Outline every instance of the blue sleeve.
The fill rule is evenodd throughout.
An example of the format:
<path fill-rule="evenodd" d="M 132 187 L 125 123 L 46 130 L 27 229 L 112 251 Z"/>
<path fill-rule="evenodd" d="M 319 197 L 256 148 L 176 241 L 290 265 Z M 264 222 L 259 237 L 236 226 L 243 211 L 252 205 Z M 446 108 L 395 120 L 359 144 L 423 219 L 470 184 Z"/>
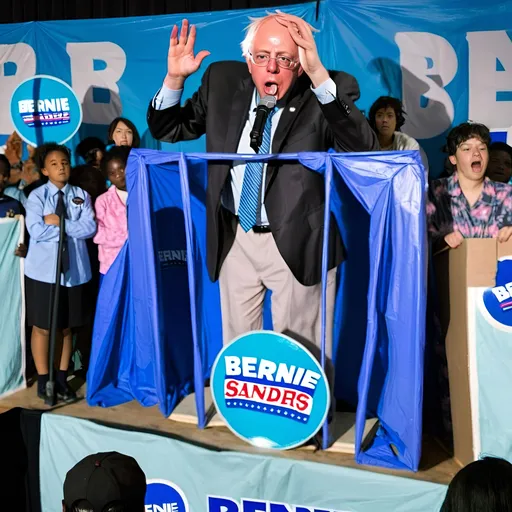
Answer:
<path fill-rule="evenodd" d="M 327 104 L 335 100 L 337 92 L 336 84 L 332 78 L 330 78 L 316 88 L 311 87 L 312 91 L 317 97 L 318 101 L 322 104 Z"/>
<path fill-rule="evenodd" d="M 27 198 L 24 192 L 17 187 L 15 186 L 10 186 L 6 188 L 5 187 L 4 193 L 5 195 L 17 200 L 21 203 L 24 208 L 26 206 Z"/>
<path fill-rule="evenodd" d="M 58 242 L 59 238 L 59 227 L 54 225 L 47 225 L 44 221 L 44 198 L 40 196 L 34 191 L 27 200 L 25 208 L 26 210 L 26 226 L 32 240 L 44 242 L 53 241 Z"/>
<path fill-rule="evenodd" d="M 75 220 L 66 219 L 65 226 L 66 234 L 70 237 L 78 239 L 87 239 L 93 237 L 96 232 L 96 224 L 94 212 L 89 194 L 85 193 L 85 197 L 83 207 L 79 219 Z"/>
<path fill-rule="evenodd" d="M 153 107 L 157 110 L 163 110 L 171 107 L 176 105 L 180 103 L 183 89 L 179 90 L 172 90 L 168 88 L 163 84 L 162 87 L 155 96 L 153 100 Z"/>

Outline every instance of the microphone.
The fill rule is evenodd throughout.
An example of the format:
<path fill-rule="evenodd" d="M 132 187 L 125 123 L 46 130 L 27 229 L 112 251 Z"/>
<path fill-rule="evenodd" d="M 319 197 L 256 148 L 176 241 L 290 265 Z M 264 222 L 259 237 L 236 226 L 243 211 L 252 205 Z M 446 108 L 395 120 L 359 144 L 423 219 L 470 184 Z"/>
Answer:
<path fill-rule="evenodd" d="M 250 147 L 254 150 L 257 154 L 261 145 L 266 122 L 269 114 L 275 106 L 277 101 L 275 96 L 267 95 L 261 99 L 256 109 L 256 118 L 254 122 L 253 128 L 250 134 Z"/>

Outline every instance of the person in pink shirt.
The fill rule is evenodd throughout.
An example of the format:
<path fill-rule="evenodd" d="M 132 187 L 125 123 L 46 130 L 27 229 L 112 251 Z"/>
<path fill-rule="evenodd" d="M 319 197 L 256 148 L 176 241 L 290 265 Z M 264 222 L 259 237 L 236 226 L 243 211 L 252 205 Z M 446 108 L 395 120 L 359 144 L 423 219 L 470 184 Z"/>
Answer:
<path fill-rule="evenodd" d="M 112 184 L 108 190 L 98 197 L 95 204 L 96 218 L 98 226 L 97 233 L 94 238 L 94 242 L 98 245 L 98 257 L 100 264 L 100 279 L 106 274 L 126 241 L 128 235 L 126 202 L 127 196 L 125 169 L 131 147 L 122 146 L 113 148 L 102 158 L 101 167 L 106 177 Z"/>

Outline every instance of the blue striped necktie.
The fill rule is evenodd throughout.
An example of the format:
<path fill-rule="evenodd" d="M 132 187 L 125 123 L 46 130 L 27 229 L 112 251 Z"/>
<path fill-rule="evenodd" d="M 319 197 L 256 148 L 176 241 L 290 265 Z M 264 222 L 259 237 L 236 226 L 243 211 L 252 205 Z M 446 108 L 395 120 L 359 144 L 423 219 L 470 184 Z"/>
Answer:
<path fill-rule="evenodd" d="M 246 164 L 238 213 L 240 224 L 246 233 L 256 224 L 258 210 L 260 202 L 260 193 L 262 185 L 262 179 L 264 162 L 258 161 L 250 161 Z M 261 144 L 258 154 L 269 154 L 271 146 L 271 136 L 272 116 L 276 113 L 276 108 L 270 112 L 266 122 Z"/>

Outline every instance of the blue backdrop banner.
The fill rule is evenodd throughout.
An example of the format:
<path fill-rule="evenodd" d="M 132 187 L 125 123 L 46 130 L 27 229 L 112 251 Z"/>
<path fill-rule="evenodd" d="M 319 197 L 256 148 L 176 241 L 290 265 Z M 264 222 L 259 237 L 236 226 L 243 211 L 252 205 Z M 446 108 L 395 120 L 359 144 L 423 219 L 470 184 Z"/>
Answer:
<path fill-rule="evenodd" d="M 321 31 L 315 35 L 320 55 L 326 67 L 350 72 L 358 79 L 361 89 L 359 107 L 366 111 L 379 95 L 390 95 L 402 98 L 408 115 L 403 130 L 420 141 L 429 156 L 431 173 L 435 176 L 441 172 L 443 160 L 440 150 L 447 131 L 451 126 L 470 119 L 484 123 L 495 130 L 497 139 L 512 141 L 512 3 L 499 0 L 452 0 L 448 4 L 442 0 L 427 0 L 420 3 L 401 0 L 325 0 L 320 2 L 319 15 L 316 20 L 316 1 L 281 9 L 304 18 Z M 70 143 L 73 147 L 82 136 L 94 134 L 106 139 L 106 126 L 117 116 L 121 114 L 134 122 L 141 133 L 143 147 L 176 151 L 204 151 L 204 140 L 162 147 L 149 136 L 146 123 L 147 105 L 162 83 L 166 70 L 166 59 L 171 27 L 183 19 L 181 15 L 119 19 L 63 21 L 6 25 L 0 25 L 0 144 L 13 129 L 9 113 L 10 99 L 17 85 L 36 74 L 52 75 L 72 86 L 83 107 L 83 126 Z M 188 15 L 189 20 L 198 26 L 197 50 L 206 49 L 211 52 L 199 72 L 189 78 L 185 84 L 184 98 L 189 97 L 197 88 L 207 63 L 220 60 L 242 60 L 240 44 L 249 16 L 263 16 L 267 11 L 263 9 L 198 13 Z"/>

